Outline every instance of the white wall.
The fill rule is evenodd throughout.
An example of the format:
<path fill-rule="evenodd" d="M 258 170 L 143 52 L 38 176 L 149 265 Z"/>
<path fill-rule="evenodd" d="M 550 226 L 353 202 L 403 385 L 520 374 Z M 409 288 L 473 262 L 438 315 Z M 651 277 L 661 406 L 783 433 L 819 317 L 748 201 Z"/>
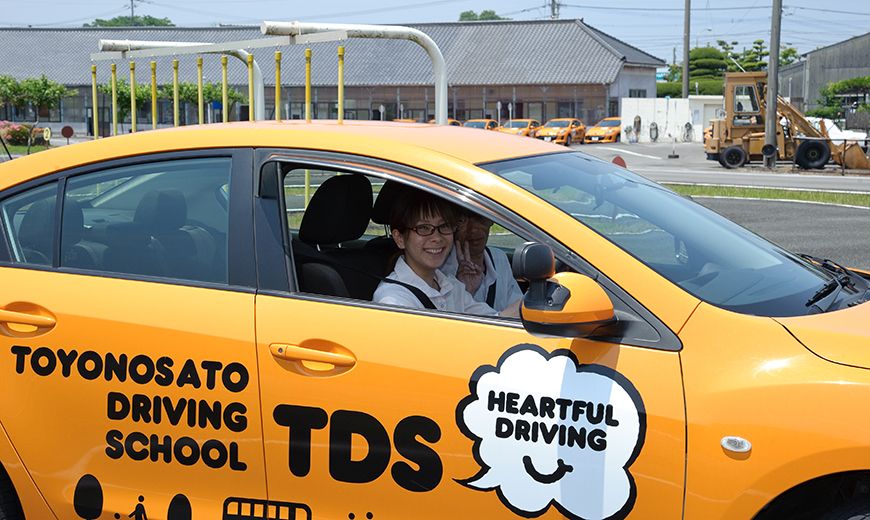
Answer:
<path fill-rule="evenodd" d="M 657 142 L 673 142 L 676 137 L 676 142 L 685 142 L 687 136 L 691 142 L 703 142 L 703 130 L 715 116 L 717 108 L 723 107 L 723 96 L 689 96 L 689 99 L 675 98 L 670 99 L 660 98 L 621 98 L 621 114 L 623 130 L 621 137 L 621 142 L 636 142 L 647 143 L 652 142 L 650 131 L 651 123 L 655 122 L 658 128 Z M 637 136 L 624 130 L 628 126 L 632 126 L 636 116 L 640 116 L 640 132 Z M 686 122 L 693 126 L 689 136 L 686 131 Z"/>

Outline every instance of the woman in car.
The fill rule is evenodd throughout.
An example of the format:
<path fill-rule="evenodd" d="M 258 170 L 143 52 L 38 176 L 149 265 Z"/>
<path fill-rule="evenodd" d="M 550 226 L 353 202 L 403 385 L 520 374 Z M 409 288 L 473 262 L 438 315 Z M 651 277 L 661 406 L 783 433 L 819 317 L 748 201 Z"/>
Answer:
<path fill-rule="evenodd" d="M 394 268 L 385 281 L 381 281 L 374 294 L 373 301 L 383 303 L 421 309 L 430 308 L 444 311 L 484 315 L 518 316 L 518 302 L 500 313 L 485 303 L 477 302 L 466 289 L 466 284 L 455 277 L 444 273 L 440 269 L 451 252 L 456 226 L 455 207 L 442 199 L 417 190 L 409 191 L 396 200 L 390 215 L 390 225 L 392 238 L 401 251 Z M 463 277 L 463 258 L 457 274 Z"/>

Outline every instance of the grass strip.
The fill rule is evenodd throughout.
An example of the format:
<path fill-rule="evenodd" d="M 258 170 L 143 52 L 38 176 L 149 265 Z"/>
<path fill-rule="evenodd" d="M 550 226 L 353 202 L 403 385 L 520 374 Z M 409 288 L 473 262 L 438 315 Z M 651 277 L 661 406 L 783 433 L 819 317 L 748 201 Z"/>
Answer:
<path fill-rule="evenodd" d="M 844 205 L 870 207 L 870 193 L 859 194 L 855 193 L 846 193 L 804 190 L 791 190 L 775 188 L 766 188 L 694 185 L 674 184 L 663 184 L 670 189 L 683 195 L 694 196 L 707 196 L 722 197 L 791 200 Z"/>

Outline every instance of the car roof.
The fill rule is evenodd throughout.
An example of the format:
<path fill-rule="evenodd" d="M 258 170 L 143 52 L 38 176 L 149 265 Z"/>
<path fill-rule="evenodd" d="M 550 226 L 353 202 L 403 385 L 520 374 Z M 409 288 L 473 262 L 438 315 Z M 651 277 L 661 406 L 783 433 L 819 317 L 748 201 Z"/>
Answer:
<path fill-rule="evenodd" d="M 51 149 L 0 164 L 0 178 L 4 187 L 37 177 L 34 173 L 46 174 L 65 169 L 111 159 L 156 153 L 188 150 L 242 147 L 275 148 L 291 148 L 333 151 L 378 158 L 434 171 L 445 161 L 473 164 L 554 152 L 553 145 L 536 140 L 517 141 L 511 137 L 496 133 L 483 133 L 474 129 L 454 126 L 396 122 L 358 121 L 315 120 L 309 123 L 302 120 L 244 122 L 188 126 L 127 134 Z"/>

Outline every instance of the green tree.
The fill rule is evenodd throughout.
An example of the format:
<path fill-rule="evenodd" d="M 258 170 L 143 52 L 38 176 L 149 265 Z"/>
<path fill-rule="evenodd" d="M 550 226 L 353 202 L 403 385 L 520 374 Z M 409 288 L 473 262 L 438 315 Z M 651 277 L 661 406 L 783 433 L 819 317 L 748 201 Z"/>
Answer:
<path fill-rule="evenodd" d="M 799 60 L 800 56 L 797 50 L 793 47 L 788 47 L 782 46 L 779 57 L 779 65 L 782 66 L 788 65 L 795 62 Z"/>
<path fill-rule="evenodd" d="M 36 127 L 39 123 L 39 114 L 42 109 L 51 109 L 57 107 L 62 99 L 73 93 L 65 87 L 66 86 L 48 79 L 43 75 L 38 78 L 28 78 L 19 82 L 18 94 L 13 102 L 16 106 L 23 107 L 29 106 L 34 109 L 35 119 L 32 127 Z M 27 152 L 29 155 L 33 140 L 32 131 L 29 136 Z"/>
<path fill-rule="evenodd" d="M 119 78 L 116 82 L 117 112 L 119 121 L 123 122 L 130 113 L 131 105 L 131 90 L 130 85 L 125 79 Z M 136 99 L 137 107 L 150 102 L 151 96 L 150 84 L 136 83 Z M 103 84 L 98 86 L 99 92 L 111 97 L 111 84 Z"/>
<path fill-rule="evenodd" d="M 11 104 L 15 104 L 20 96 L 20 84 L 13 76 L 3 75 L 0 78 L 0 106 L 7 103 Z"/>
<path fill-rule="evenodd" d="M 198 104 L 198 89 L 196 83 L 184 82 L 179 82 L 179 102 L 183 103 Z M 209 82 L 203 84 L 203 103 L 222 102 L 222 85 Z M 228 97 L 229 107 L 226 109 L 232 111 L 236 103 L 243 103 L 247 102 L 247 97 L 242 93 L 232 88 L 228 88 Z M 162 99 L 173 99 L 173 88 L 170 83 L 169 85 L 164 85 L 159 88 L 158 96 Z"/>
<path fill-rule="evenodd" d="M 740 56 L 738 60 L 743 69 L 747 71 L 761 71 L 767 69 L 767 65 L 769 53 L 764 40 L 758 39 L 753 42 L 753 46 L 749 49 L 744 51 Z"/>
<path fill-rule="evenodd" d="M 740 71 L 735 61 L 738 55 L 734 50 L 738 42 L 734 41 L 728 42 L 724 40 L 718 40 L 717 44 L 722 53 L 724 60 L 725 60 L 728 72 Z"/>
<path fill-rule="evenodd" d="M 478 14 L 472 10 L 461 12 L 458 21 L 478 21 L 501 20 L 505 20 L 509 19 L 500 16 L 493 10 L 483 10 Z"/>
<path fill-rule="evenodd" d="M 711 47 L 698 47 L 690 50 L 689 55 L 689 75 L 690 81 L 704 79 L 713 79 L 723 77 L 727 67 L 724 55 L 721 50 Z"/>
<path fill-rule="evenodd" d="M 83 27 L 122 27 L 145 26 L 174 26 L 170 19 L 166 18 L 157 18 L 148 15 L 144 16 L 119 16 L 108 20 L 102 19 L 97 19 L 90 23 L 83 24 Z"/>

